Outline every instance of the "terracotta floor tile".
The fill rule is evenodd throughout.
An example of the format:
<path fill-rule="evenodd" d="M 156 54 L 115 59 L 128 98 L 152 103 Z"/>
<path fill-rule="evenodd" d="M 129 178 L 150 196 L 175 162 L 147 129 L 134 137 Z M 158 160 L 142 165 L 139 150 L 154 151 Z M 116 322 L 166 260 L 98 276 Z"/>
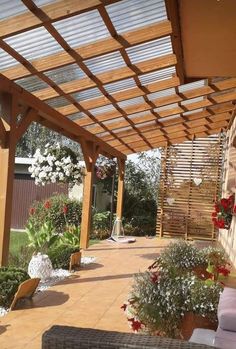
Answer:
<path fill-rule="evenodd" d="M 0 349 L 41 349 L 41 335 L 49 328 L 55 324 L 71 326 L 94 328 L 130 332 L 127 321 L 120 307 L 127 298 L 132 282 L 132 278 L 134 274 L 146 269 L 152 262 L 154 258 L 171 240 L 148 239 L 144 238 L 137 238 L 137 242 L 129 245 L 121 244 L 113 244 L 105 241 L 91 247 L 82 254 L 86 256 L 93 256 L 96 258 L 95 262 L 82 268 L 67 279 L 62 281 L 48 290 L 35 296 L 32 307 L 28 305 L 25 309 L 17 310 L 0 319 Z"/>

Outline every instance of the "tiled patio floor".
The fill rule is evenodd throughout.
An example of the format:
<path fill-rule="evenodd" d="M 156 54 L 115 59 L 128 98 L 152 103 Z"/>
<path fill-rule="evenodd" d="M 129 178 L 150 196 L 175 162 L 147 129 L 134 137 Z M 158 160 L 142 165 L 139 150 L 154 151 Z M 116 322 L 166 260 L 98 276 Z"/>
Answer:
<path fill-rule="evenodd" d="M 152 262 L 162 248 L 168 244 L 171 240 L 160 240 L 156 238 L 151 239 L 143 238 L 138 238 L 136 242 L 132 244 L 116 244 L 105 241 L 99 244 L 91 246 L 84 254 L 86 256 L 92 256 L 96 257 L 96 262 L 80 270 L 67 279 L 35 297 L 31 308 L 13 311 L 3 318 L 0 318 L 0 349 L 41 349 L 41 334 L 54 324 L 67 325 L 122 331 L 129 331 L 125 317 L 120 307 L 126 299 L 132 282 L 132 278 L 133 274 L 146 269 Z"/>
<path fill-rule="evenodd" d="M 40 349 L 42 333 L 54 324 L 122 331 L 128 332 L 129 330 L 125 317 L 120 307 L 127 298 L 132 281 L 133 274 L 139 271 L 144 271 L 153 261 L 163 247 L 167 246 L 170 240 L 166 239 L 161 240 L 156 238 L 149 239 L 144 238 L 138 238 L 136 243 L 132 244 L 121 244 L 119 245 L 105 241 L 99 244 L 91 246 L 84 254 L 86 256 L 92 256 L 96 257 L 96 262 L 91 264 L 75 273 L 71 277 L 56 285 L 49 290 L 35 296 L 33 304 L 28 308 L 13 311 L 3 318 L 0 318 L 0 349 Z M 210 244 L 205 242 L 201 242 L 199 248 Z M 236 287 L 236 282 L 234 277 L 232 286 Z"/>

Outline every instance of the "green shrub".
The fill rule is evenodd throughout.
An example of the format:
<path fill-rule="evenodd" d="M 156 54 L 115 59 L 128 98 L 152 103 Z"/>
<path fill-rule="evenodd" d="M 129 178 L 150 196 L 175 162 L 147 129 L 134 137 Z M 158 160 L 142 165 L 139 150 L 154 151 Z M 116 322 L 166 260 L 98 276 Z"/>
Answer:
<path fill-rule="evenodd" d="M 34 203 L 30 209 L 30 216 L 28 222 L 30 222 L 34 225 L 35 229 L 40 229 L 43 223 L 47 222 L 51 222 L 56 233 L 63 233 L 66 226 L 79 226 L 81 222 L 82 208 L 82 203 L 77 200 L 68 198 L 67 196 L 62 194 L 63 195 L 56 195 L 51 197 L 46 200 L 33 202 Z"/>
<path fill-rule="evenodd" d="M 96 239 L 100 239 L 100 240 L 108 238 L 110 235 L 110 213 L 109 211 L 105 211 L 105 212 L 96 213 L 93 215 L 92 232 L 92 237 Z"/>
<path fill-rule="evenodd" d="M 0 306 L 5 307 L 9 307 L 20 284 L 24 281 L 30 278 L 26 271 L 23 270 L 23 269 L 11 267 L 1 267 L 0 270 Z"/>
<path fill-rule="evenodd" d="M 10 267 L 16 267 L 21 266 L 21 268 L 27 271 L 28 267 L 28 265 L 31 259 L 34 252 L 34 248 L 27 246 L 22 246 L 16 251 L 10 252 L 9 257 L 8 263 Z"/>
<path fill-rule="evenodd" d="M 140 236 L 151 235 L 155 235 L 156 231 L 156 218 L 152 216 L 148 215 L 141 215 L 139 216 L 133 216 L 132 219 L 125 224 L 125 234 L 127 235 Z"/>
<path fill-rule="evenodd" d="M 64 269 L 68 269 L 69 267 L 69 263 L 71 254 L 79 251 L 80 250 L 79 246 L 75 247 L 63 244 L 52 248 L 48 250 L 48 255 L 52 263 L 54 269 L 60 269 L 60 268 Z"/>

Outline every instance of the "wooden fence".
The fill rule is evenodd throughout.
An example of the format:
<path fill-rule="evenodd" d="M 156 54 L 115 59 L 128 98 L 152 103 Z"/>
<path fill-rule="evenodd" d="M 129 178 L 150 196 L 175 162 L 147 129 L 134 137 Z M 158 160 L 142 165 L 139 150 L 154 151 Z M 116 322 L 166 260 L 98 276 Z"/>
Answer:
<path fill-rule="evenodd" d="M 36 186 L 33 180 L 26 178 L 19 178 L 14 180 L 13 199 L 13 205 L 11 223 L 11 229 L 24 229 L 27 220 L 29 215 L 29 209 L 35 200 L 42 200 L 47 198 L 57 193 L 62 194 L 60 193 L 68 194 L 68 185 L 49 184 L 45 186 Z"/>
<path fill-rule="evenodd" d="M 216 234 L 211 218 L 214 202 L 220 191 L 223 156 L 223 149 L 224 135 L 220 134 L 204 138 L 199 138 L 176 145 L 169 145 L 162 150 L 162 164 L 157 217 L 157 234 L 160 236 L 169 237 L 178 236 L 187 239 L 204 239 L 215 240 Z"/>

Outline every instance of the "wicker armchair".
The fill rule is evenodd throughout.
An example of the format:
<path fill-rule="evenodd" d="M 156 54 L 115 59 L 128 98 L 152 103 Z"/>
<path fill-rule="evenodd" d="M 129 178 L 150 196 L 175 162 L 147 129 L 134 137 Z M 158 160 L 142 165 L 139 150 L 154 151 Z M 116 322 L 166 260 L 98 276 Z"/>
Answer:
<path fill-rule="evenodd" d="M 180 340 L 169 339 L 156 336 L 152 336 L 136 334 L 123 333 L 92 329 L 63 326 L 54 326 L 44 333 L 42 339 L 42 349 L 116 349 L 165 349 L 212 349 L 212 347 L 205 345 L 192 343 Z"/>

